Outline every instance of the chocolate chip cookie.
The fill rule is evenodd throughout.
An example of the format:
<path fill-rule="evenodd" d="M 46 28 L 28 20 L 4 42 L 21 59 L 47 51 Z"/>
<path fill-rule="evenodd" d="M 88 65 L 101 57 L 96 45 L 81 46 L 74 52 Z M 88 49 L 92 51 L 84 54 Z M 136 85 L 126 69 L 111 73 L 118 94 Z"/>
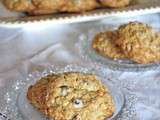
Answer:
<path fill-rule="evenodd" d="M 109 92 L 107 88 L 100 82 L 96 76 L 92 74 L 88 74 L 72 72 L 66 72 L 68 73 L 56 74 L 50 75 L 42 78 L 35 84 L 29 87 L 27 94 L 27 97 L 31 104 L 34 106 L 43 113 L 51 118 L 55 120 L 105 120 L 105 118 L 108 118 L 112 116 L 115 110 L 115 108 L 112 97 Z"/>

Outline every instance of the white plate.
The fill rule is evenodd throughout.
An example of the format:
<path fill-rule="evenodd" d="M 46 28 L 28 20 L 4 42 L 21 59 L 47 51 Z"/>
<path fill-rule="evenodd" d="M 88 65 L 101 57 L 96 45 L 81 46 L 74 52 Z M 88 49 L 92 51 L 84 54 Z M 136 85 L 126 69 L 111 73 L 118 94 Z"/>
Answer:
<path fill-rule="evenodd" d="M 124 8 L 112 9 L 107 8 L 105 9 L 99 9 L 84 13 L 80 14 L 55 14 L 39 16 L 27 16 L 24 14 L 12 12 L 7 10 L 2 4 L 1 2 L 0 6 L 0 26 L 13 27 L 13 26 L 16 27 L 27 25 L 35 24 L 51 24 L 72 23 L 88 21 L 101 19 L 103 18 L 110 17 L 127 16 L 127 17 L 132 16 L 147 14 L 160 12 L 160 0 L 134 0 L 134 2 L 129 6 Z"/>

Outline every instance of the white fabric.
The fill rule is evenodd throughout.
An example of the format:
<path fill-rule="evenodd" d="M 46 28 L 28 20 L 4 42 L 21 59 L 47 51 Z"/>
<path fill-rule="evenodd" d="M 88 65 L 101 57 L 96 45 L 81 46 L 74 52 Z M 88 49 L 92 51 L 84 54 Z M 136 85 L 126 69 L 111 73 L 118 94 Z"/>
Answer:
<path fill-rule="evenodd" d="M 36 70 L 42 69 L 46 66 L 53 64 L 63 64 L 65 65 L 73 63 L 81 64 L 85 64 L 85 61 L 82 60 L 78 53 L 78 50 L 75 45 L 78 41 L 81 34 L 85 34 L 92 29 L 95 29 L 101 26 L 112 26 L 116 25 L 121 24 L 130 20 L 134 21 L 137 20 L 143 21 L 150 24 L 155 28 L 160 30 L 160 14 L 156 14 L 154 15 L 148 15 L 135 18 L 132 18 L 124 20 L 124 18 L 105 19 L 101 21 L 90 22 L 86 23 L 72 24 L 64 25 L 66 24 L 58 25 L 53 25 L 51 26 L 46 24 L 46 26 L 35 26 L 23 28 L 16 28 L 12 29 L 6 28 L 0 28 L 0 95 L 4 93 L 7 88 L 8 83 L 13 81 L 19 79 L 25 78 L 28 74 Z M 107 74 L 116 84 L 123 83 L 122 87 L 128 89 L 132 94 L 136 94 L 138 97 L 138 101 L 136 104 L 137 120 L 160 120 L 160 71 L 152 71 L 136 73 L 134 72 L 126 72 L 114 71 L 107 69 Z"/>

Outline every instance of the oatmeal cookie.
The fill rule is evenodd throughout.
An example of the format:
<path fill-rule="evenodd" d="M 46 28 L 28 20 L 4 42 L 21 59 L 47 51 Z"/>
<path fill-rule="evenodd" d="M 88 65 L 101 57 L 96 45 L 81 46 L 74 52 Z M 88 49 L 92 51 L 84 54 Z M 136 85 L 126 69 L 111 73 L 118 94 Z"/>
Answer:
<path fill-rule="evenodd" d="M 118 39 L 115 41 L 117 45 L 121 48 L 128 58 L 129 58 L 134 61 L 141 64 L 146 64 L 160 61 L 160 33 L 154 31 L 151 27 L 146 24 L 138 22 L 129 22 L 131 23 L 120 26 L 119 30 L 118 31 Z"/>
<path fill-rule="evenodd" d="M 46 105 L 46 101 L 47 93 L 48 85 L 53 82 L 55 81 L 53 80 L 55 80 L 57 76 L 55 75 L 49 75 L 44 78 L 40 78 L 42 79 L 37 82 L 36 83 L 34 86 L 30 86 L 28 89 L 27 97 L 30 102 L 31 100 L 32 105 L 33 103 L 35 107 L 40 111 L 46 114 L 47 114 L 48 110 L 47 112 L 48 107 Z"/>
<path fill-rule="evenodd" d="M 117 33 L 116 31 L 112 32 L 110 31 L 106 31 L 108 32 L 102 32 L 97 34 L 94 39 L 92 43 L 92 48 L 98 53 L 103 56 L 106 56 L 112 58 L 126 58 L 122 51 L 121 50 L 114 42 L 117 37 Z"/>
<path fill-rule="evenodd" d="M 81 12 L 85 11 L 92 10 L 98 7 L 99 5 L 97 1 L 98 0 L 68 0 L 68 2 L 67 0 L 62 8 L 60 8 L 60 11 L 65 12 Z"/>
<path fill-rule="evenodd" d="M 25 12 L 36 15 L 41 14 L 45 14 L 61 12 L 81 12 L 94 9 L 95 8 L 99 5 L 98 4 L 96 0 L 88 0 L 90 1 L 82 0 L 3 0 L 6 7 L 10 9 L 11 10 L 23 12 Z"/>
<path fill-rule="evenodd" d="M 116 8 L 118 7 L 122 7 L 126 6 L 130 4 L 131 0 L 100 0 L 101 4 L 104 6 Z"/>
<path fill-rule="evenodd" d="M 60 8 L 64 5 L 64 1 L 66 0 L 59 0 L 61 1 L 57 0 L 3 0 L 3 1 L 5 5 L 8 9 L 16 11 L 25 12 L 32 14 L 47 14 L 57 12 L 59 8 Z"/>
<path fill-rule="evenodd" d="M 66 73 L 54 75 L 51 75 L 43 78 L 34 85 L 30 87 L 29 87 L 27 95 L 28 100 L 37 108 L 46 115 L 57 120 L 105 120 L 105 118 L 108 118 L 112 116 L 115 110 L 115 109 L 112 97 L 109 92 L 107 88 L 102 85 L 102 84 L 95 75 L 91 74 L 86 74 L 73 72 L 70 72 Z"/>

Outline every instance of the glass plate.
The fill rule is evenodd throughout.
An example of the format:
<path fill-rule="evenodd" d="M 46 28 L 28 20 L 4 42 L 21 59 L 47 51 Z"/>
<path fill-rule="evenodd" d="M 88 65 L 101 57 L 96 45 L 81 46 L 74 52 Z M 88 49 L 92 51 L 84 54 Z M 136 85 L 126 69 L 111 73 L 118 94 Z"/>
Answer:
<path fill-rule="evenodd" d="M 104 67 L 104 68 L 107 67 L 114 70 L 127 71 L 143 71 L 152 70 L 156 70 L 160 68 L 160 63 L 146 64 L 138 64 L 132 61 L 125 59 L 112 59 L 108 57 L 105 57 L 99 54 L 91 47 L 92 41 L 95 35 L 101 31 L 112 30 L 116 28 L 117 27 L 112 28 L 112 24 L 111 26 L 106 26 L 104 29 L 104 27 L 99 30 L 90 30 L 87 35 L 85 34 L 80 36 L 80 39 L 78 43 L 80 54 L 84 59 L 89 60 L 94 63 Z"/>
<path fill-rule="evenodd" d="M 36 110 L 37 109 L 33 107 L 26 98 L 26 94 L 27 88 L 25 89 L 19 94 L 18 98 L 17 103 L 20 113 L 21 113 L 24 120 L 49 120 L 49 119 Z M 112 94 L 114 101 L 115 107 L 116 105 L 116 110 L 114 114 L 111 118 L 107 119 L 108 120 L 115 120 L 121 112 L 122 109 L 124 105 L 124 97 L 121 91 L 117 90 L 117 88 L 116 88 L 112 85 L 107 84 L 107 86 L 109 89 L 111 94 Z"/>
<path fill-rule="evenodd" d="M 27 100 L 26 97 L 26 92 L 28 87 L 32 84 L 33 84 L 42 77 L 46 76 L 46 75 L 55 73 L 72 72 L 92 73 L 96 74 L 102 81 L 102 83 L 106 85 L 109 89 L 114 99 L 114 102 L 116 107 L 116 111 L 112 117 L 108 120 L 113 120 L 119 118 L 119 116 L 120 116 L 125 103 L 125 98 L 121 90 L 118 86 L 116 86 L 105 78 L 101 77 L 101 71 L 97 71 L 90 67 L 90 68 L 74 65 L 68 65 L 64 67 L 57 67 L 53 66 L 42 72 L 35 72 L 29 75 L 29 77 L 25 80 L 17 80 L 13 86 L 11 87 L 10 91 L 6 92 L 5 98 L 6 102 L 6 106 L 4 108 L 5 112 L 4 113 L 6 112 L 8 118 L 12 118 L 12 120 L 50 120 L 35 109 Z"/>

